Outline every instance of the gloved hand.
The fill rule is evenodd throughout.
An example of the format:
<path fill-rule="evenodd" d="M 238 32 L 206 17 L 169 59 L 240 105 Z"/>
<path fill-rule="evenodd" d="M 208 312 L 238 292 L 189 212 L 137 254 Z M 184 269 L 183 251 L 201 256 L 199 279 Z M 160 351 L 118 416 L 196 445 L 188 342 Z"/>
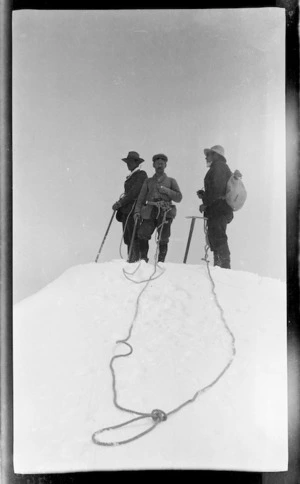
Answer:
<path fill-rule="evenodd" d="M 118 201 L 114 203 L 112 207 L 113 210 L 117 210 L 121 207 L 121 203 Z"/>
<path fill-rule="evenodd" d="M 233 174 L 234 178 L 239 179 L 237 178 L 242 178 L 242 175 L 240 171 L 239 170 L 235 170 Z"/>
<path fill-rule="evenodd" d="M 160 193 L 167 194 L 169 193 L 169 188 L 166 187 L 162 185 L 160 185 L 159 187 L 158 185 L 158 190 Z"/>
<path fill-rule="evenodd" d="M 202 213 L 205 211 L 206 207 L 204 204 L 201 204 L 199 207 L 199 211 Z"/>
<path fill-rule="evenodd" d="M 204 193 L 205 195 L 205 192 L 202 188 L 201 190 L 199 190 L 196 192 L 199 198 L 202 199 L 203 199 Z"/>
<path fill-rule="evenodd" d="M 133 217 L 135 222 L 138 222 L 140 219 L 140 213 L 134 213 L 134 216 Z"/>

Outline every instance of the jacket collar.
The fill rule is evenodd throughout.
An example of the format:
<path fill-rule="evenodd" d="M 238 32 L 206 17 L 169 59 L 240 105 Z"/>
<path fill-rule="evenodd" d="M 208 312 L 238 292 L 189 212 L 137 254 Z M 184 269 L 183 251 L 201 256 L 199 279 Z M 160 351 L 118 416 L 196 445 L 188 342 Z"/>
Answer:
<path fill-rule="evenodd" d="M 126 180 L 129 179 L 132 175 L 138 171 L 140 171 L 140 167 L 139 166 L 135 168 L 126 178 Z"/>
<path fill-rule="evenodd" d="M 156 172 L 153 176 L 154 179 L 158 179 L 162 180 L 166 178 L 167 176 L 168 175 L 164 172 L 162 175 L 158 175 Z"/>
<path fill-rule="evenodd" d="M 213 161 L 210 167 L 210 168 L 217 165 L 222 164 L 227 164 L 227 163 L 226 159 L 222 158 L 218 158 L 218 159 Z"/>

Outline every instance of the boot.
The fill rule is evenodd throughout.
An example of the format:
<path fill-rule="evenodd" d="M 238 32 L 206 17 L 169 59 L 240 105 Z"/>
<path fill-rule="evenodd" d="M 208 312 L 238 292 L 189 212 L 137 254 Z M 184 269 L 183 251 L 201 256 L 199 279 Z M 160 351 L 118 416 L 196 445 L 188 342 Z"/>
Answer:
<path fill-rule="evenodd" d="M 168 248 L 168 244 L 164 243 L 163 244 L 159 244 L 159 249 L 158 262 L 164 262 L 167 252 Z"/>
<path fill-rule="evenodd" d="M 221 265 L 220 256 L 219 258 L 219 253 L 216 251 L 213 252 L 214 262 L 214 266 L 219 266 Z"/>
<path fill-rule="evenodd" d="M 148 240 L 144 239 L 139 239 L 140 258 L 142 260 L 146 260 L 144 261 L 148 262 L 148 256 L 149 244 Z"/>
<path fill-rule="evenodd" d="M 223 260 L 221 263 L 220 267 L 223 268 L 227 269 L 231 269 L 230 261 L 230 257 L 228 258 Z"/>
<path fill-rule="evenodd" d="M 220 264 L 219 264 L 221 268 L 231 269 L 230 260 L 230 253 L 229 248 L 227 243 L 218 248 L 218 252 L 219 256 Z"/>
<path fill-rule="evenodd" d="M 126 262 L 132 263 L 136 262 L 140 260 L 140 255 L 139 242 L 138 240 L 134 240 L 133 242 L 131 254 L 130 259 L 129 256 L 129 252 L 130 246 L 128 246 L 128 261 Z"/>

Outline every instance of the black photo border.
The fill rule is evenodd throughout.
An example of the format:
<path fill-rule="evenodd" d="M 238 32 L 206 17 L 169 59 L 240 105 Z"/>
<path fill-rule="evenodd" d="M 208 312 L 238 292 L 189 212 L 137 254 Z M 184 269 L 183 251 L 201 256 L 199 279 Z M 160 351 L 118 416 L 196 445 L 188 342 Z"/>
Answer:
<path fill-rule="evenodd" d="M 186 1 L 183 7 L 166 1 L 156 2 L 97 2 L 93 0 L 78 1 L 54 0 L 1 0 L 0 5 L 0 193 L 1 197 L 0 212 L 1 217 L 0 234 L 0 297 L 1 377 L 0 382 L 1 412 L 0 441 L 1 445 L 0 464 L 0 482 L 4 484 L 76 484 L 81 482 L 98 483 L 103 479 L 122 478 L 137 479 L 150 478 L 177 479 L 175 478 L 195 479 L 205 483 L 215 482 L 220 483 L 224 482 L 250 484 L 300 484 L 300 422 L 299 387 L 293 383 L 300 381 L 300 362 L 299 259 L 299 174 L 300 170 L 299 157 L 299 37 L 298 33 L 299 15 L 299 6 L 297 0 L 288 0 L 264 2 L 260 1 L 218 2 L 213 0 L 201 2 L 197 5 Z M 12 211 L 12 149 L 13 143 L 12 120 L 12 15 L 14 10 L 28 9 L 49 10 L 69 10 L 168 9 L 261 8 L 276 7 L 285 9 L 286 27 L 286 193 L 287 215 L 286 219 L 287 303 L 287 338 L 288 358 L 289 464 L 287 472 L 269 473 L 230 471 L 190 470 L 115 471 L 79 472 L 59 474 L 15 474 L 13 468 L 13 370 L 12 347 L 13 334 L 12 321 Z M 289 415 L 298 415 L 297 422 L 291 420 Z"/>

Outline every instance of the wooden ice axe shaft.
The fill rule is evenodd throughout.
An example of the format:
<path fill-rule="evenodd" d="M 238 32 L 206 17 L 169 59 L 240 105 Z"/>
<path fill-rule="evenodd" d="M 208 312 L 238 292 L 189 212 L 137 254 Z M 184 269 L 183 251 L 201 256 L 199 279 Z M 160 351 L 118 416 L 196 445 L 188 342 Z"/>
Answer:
<path fill-rule="evenodd" d="M 195 223 L 196 219 L 205 219 L 205 217 L 195 216 L 188 216 L 184 218 L 190 218 L 191 220 L 190 229 L 187 244 L 185 253 L 183 263 L 186 263 L 187 258 L 189 250 L 192 237 Z"/>

